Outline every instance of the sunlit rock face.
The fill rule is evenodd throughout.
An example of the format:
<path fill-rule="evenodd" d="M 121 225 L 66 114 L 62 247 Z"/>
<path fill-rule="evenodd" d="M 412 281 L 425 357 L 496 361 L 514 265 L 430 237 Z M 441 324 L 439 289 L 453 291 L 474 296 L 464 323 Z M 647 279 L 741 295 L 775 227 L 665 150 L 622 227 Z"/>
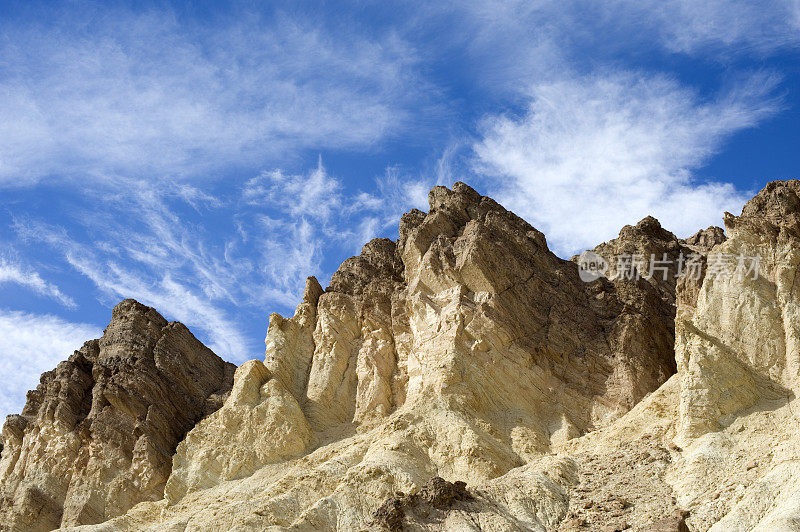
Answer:
<path fill-rule="evenodd" d="M 800 385 L 800 287 L 797 281 L 800 250 L 800 181 L 772 182 L 746 205 L 740 217 L 727 214 L 725 220 L 728 240 L 713 248 L 712 261 L 731 263 L 725 275 L 709 275 L 699 292 L 694 313 L 679 322 L 679 336 L 676 348 L 682 377 L 681 426 L 685 437 L 696 437 L 726 424 L 726 418 L 754 404 L 764 397 L 785 398 L 795 395 Z"/>
<path fill-rule="evenodd" d="M 715 246 L 709 256 L 709 270 L 692 307 L 678 310 L 676 352 L 680 382 L 679 415 L 677 422 L 678 441 L 687 447 L 684 459 L 679 462 L 671 478 L 683 504 L 695 508 L 693 522 L 699 530 L 796 530 L 800 525 L 800 474 L 799 407 L 796 400 L 800 385 L 800 271 L 800 180 L 772 182 L 745 206 L 740 217 L 725 213 L 727 240 Z M 727 275 L 711 275 L 711 263 L 728 264 Z M 752 271 L 757 256 L 757 271 Z"/>
<path fill-rule="evenodd" d="M 555 446 L 617 419 L 676 372 L 673 347 L 676 288 L 675 277 L 581 281 L 576 263 L 562 260 L 548 250 L 544 235 L 520 218 L 460 182 L 451 189 L 436 186 L 429 195 L 430 212 L 412 211 L 402 217 L 398 242 L 380 238 L 365 245 L 360 255 L 344 261 L 325 290 L 311 277 L 294 317 L 270 316 L 265 362 L 252 362 L 238 370 L 234 390 L 224 407 L 198 425 L 179 447 L 166 499 L 177 514 L 197 490 L 226 490 L 230 480 L 239 480 L 242 486 L 271 486 L 259 504 L 239 502 L 254 511 L 249 517 L 237 516 L 231 508 L 221 510 L 225 523 L 349 529 L 366 526 L 376 507 L 395 491 L 412 491 L 436 475 L 470 484 L 484 483 L 531 463 L 539 463 Z M 487 511 L 486 522 L 509 523 L 519 518 L 530 527 L 556 523 L 566 509 L 564 486 L 574 474 L 574 463 L 556 460 L 548 465 L 552 479 L 536 468 L 521 469 L 489 490 L 499 502 L 510 487 L 525 484 L 525 492 L 549 494 L 520 508 Z M 622 230 L 619 238 L 595 250 L 612 261 L 617 253 L 676 255 L 690 250 L 651 218 Z"/>
<path fill-rule="evenodd" d="M 169 323 L 153 309 L 126 299 L 114 308 L 111 320 L 101 339 L 90 341 L 54 369 L 42 375 L 41 384 L 31 392 L 21 415 L 10 416 L 3 429 L 3 449 L 0 467 L 0 521 L 4 530 L 51 530 L 60 526 L 99 523 L 124 513 L 140 501 L 160 500 L 172 467 L 172 456 L 178 443 L 200 418 L 220 407 L 231 388 L 234 366 L 225 362 L 204 346 L 180 322 Z"/>
<path fill-rule="evenodd" d="M 800 434 L 798 316 L 795 280 L 800 259 L 800 184 L 793 181 L 771 183 L 737 216 L 726 216 L 726 231 L 712 227 L 680 241 L 650 216 L 621 230 L 618 237 L 591 250 L 606 266 L 606 277 L 584 280 L 580 256 L 565 262 L 548 251 L 544 236 L 518 217 L 461 183 L 431 190 L 429 212 L 413 211 L 402 217 L 398 241 L 377 238 L 341 265 L 325 290 L 311 277 L 293 317 L 270 316 L 265 358 L 242 364 L 221 409 L 214 393 L 175 451 L 162 477 L 123 463 L 112 474 L 140 484 L 157 477 L 160 490 L 121 516 L 83 529 L 108 531 L 127 530 L 485 530 L 554 531 L 581 530 L 795 530 L 800 528 Z M 57 441 L 61 453 L 86 447 L 85 441 L 38 436 L 59 423 L 35 423 L 23 417 L 11 417 L 4 430 L 3 475 L 21 463 L 33 474 L 2 488 L 18 508 L 49 508 L 42 483 L 30 483 L 59 465 L 31 449 Z M 94 349 L 90 343 L 46 380 L 66 390 L 94 389 L 103 340 Z M 130 328 L 123 337 L 148 353 L 149 331 L 169 328 L 158 321 Z M 720 274 L 720 259 L 737 261 L 760 256 L 758 270 Z M 75 400 L 50 419 L 68 419 L 86 403 Z M 121 410 L 127 401 L 108 400 L 109 405 Z M 97 496 L 112 499 L 96 482 Z M 94 361 L 87 371 L 78 355 Z"/>

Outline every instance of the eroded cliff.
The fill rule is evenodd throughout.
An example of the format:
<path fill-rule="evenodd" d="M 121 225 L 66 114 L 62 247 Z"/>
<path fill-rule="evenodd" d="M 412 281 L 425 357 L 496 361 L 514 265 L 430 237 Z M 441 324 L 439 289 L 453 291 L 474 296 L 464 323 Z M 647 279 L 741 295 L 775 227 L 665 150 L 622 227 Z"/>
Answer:
<path fill-rule="evenodd" d="M 180 322 L 169 323 L 153 309 L 127 299 L 114 308 L 111 320 L 102 338 L 90 341 L 54 369 L 42 375 L 40 385 L 29 393 L 22 415 L 9 416 L 3 428 L 3 448 L 0 469 L 0 529 L 17 531 L 50 530 L 63 526 L 99 523 L 124 513 L 140 501 L 160 500 L 172 467 L 172 457 L 177 444 L 199 419 L 221 407 L 231 386 L 234 366 L 225 362 L 204 346 Z"/>
<path fill-rule="evenodd" d="M 434 476 L 484 487 L 483 494 L 470 502 L 481 510 L 444 513 L 453 523 L 474 519 L 488 527 L 553 528 L 569 508 L 566 491 L 576 474 L 575 462 L 550 455 L 555 446 L 612 422 L 674 374 L 675 278 L 581 281 L 576 263 L 562 260 L 548 250 L 544 236 L 520 218 L 460 182 L 452 190 L 439 186 L 430 191 L 430 212 L 412 211 L 402 217 L 398 242 L 380 238 L 367 244 L 360 255 L 344 261 L 325 292 L 312 278 L 293 318 L 270 317 L 265 362 L 252 361 L 238 369 L 233 392 L 223 408 L 200 423 L 179 446 L 162 511 L 199 528 L 210 521 L 225 527 L 278 527 L 351 530 L 370 525 L 376 508 L 396 491 L 411 492 Z M 689 249 L 651 218 L 629 227 L 597 253 L 678 254 Z M 136 516 L 113 522 L 113 526 L 133 526 Z M 225 502 L 197 512 L 212 497 Z M 544 462 L 555 475 L 541 473 Z M 520 489 L 519 502 L 507 498 Z"/>
<path fill-rule="evenodd" d="M 413 211 L 402 217 L 399 240 L 376 239 L 340 267 L 325 290 L 311 277 L 294 317 L 270 316 L 265 359 L 249 361 L 237 369 L 232 391 L 222 407 L 198 422 L 177 447 L 162 500 L 145 502 L 91 530 L 628 530 L 800 530 L 798 412 L 795 397 L 800 380 L 796 276 L 800 262 L 800 184 L 790 181 L 771 183 L 736 216 L 725 216 L 727 235 L 713 227 L 680 241 L 651 217 L 621 230 L 619 237 L 592 250 L 608 262 L 607 276 L 583 282 L 577 262 L 561 260 L 548 250 L 544 236 L 521 219 L 461 183 L 431 190 L 429 212 Z"/>

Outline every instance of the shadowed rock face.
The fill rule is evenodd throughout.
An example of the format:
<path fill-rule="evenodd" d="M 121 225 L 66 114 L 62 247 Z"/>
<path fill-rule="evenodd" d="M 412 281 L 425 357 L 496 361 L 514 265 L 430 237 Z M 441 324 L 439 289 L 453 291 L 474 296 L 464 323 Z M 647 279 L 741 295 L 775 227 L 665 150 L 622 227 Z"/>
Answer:
<path fill-rule="evenodd" d="M 674 356 L 674 320 L 676 312 L 676 302 L 689 288 L 696 289 L 703 280 L 678 279 L 680 261 L 695 253 L 702 259 L 700 251 L 687 246 L 662 227 L 656 219 L 648 216 L 634 226 L 629 225 L 622 228 L 617 238 L 597 246 L 593 251 L 605 258 L 609 265 L 608 276 L 614 280 L 600 279 L 588 287 L 594 294 L 593 302 L 617 361 L 614 370 L 627 408 L 631 407 L 661 384 L 676 371 Z M 632 279 L 627 273 L 625 266 L 630 260 L 641 263 Z"/>
<path fill-rule="evenodd" d="M 172 466 L 172 456 L 178 443 L 199 419 L 219 408 L 230 390 L 235 366 L 225 362 L 203 345 L 180 323 L 167 321 L 153 309 L 126 299 L 114 308 L 111 320 L 102 338 L 90 341 L 54 369 L 42 375 L 40 385 L 29 393 L 22 414 L 9 417 L 3 429 L 4 448 L 0 462 L 0 521 L 5 530 L 51 530 L 60 526 L 98 523 L 123 513 L 140 501 L 160 499 Z"/>

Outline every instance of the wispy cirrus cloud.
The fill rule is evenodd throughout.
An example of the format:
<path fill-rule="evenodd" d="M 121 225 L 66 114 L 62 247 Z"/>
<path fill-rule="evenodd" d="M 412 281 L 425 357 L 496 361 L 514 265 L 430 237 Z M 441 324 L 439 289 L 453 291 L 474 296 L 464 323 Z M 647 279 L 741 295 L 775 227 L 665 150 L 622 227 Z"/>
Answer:
<path fill-rule="evenodd" d="M 321 159 L 305 172 L 291 173 L 277 169 L 265 171 L 237 184 L 228 182 L 221 192 L 202 190 L 187 184 L 172 188 L 142 180 L 117 177 L 93 188 L 73 193 L 73 202 L 92 205 L 92 216 L 75 215 L 66 225 L 29 217 L 15 218 L 16 233 L 21 240 L 45 245 L 56 252 L 66 266 L 92 282 L 105 305 L 111 306 L 123 298 L 134 298 L 191 327 L 218 355 L 239 363 L 261 351 L 248 332 L 240 326 L 241 316 L 253 312 L 262 316 L 267 310 L 292 309 L 298 302 L 308 275 L 316 275 L 324 284 L 340 260 L 357 253 L 367 240 L 396 230 L 400 214 L 413 207 L 426 208 L 429 187 L 450 179 L 451 152 L 436 162 L 431 177 L 404 174 L 394 166 L 375 179 L 368 191 L 346 194 L 340 180 L 326 169 Z M 67 211 L 82 213 L 81 209 L 71 209 L 65 197 Z"/>
<path fill-rule="evenodd" d="M 298 156 L 305 149 L 366 149 L 410 127 L 411 101 L 418 105 L 427 95 L 414 70 L 414 51 L 398 37 L 387 34 L 375 39 L 314 24 L 306 18 L 277 13 L 267 18 L 248 11 L 215 22 L 213 31 L 183 18 L 173 9 L 126 10 L 118 8 L 90 8 L 85 4 L 60 22 L 15 24 L 11 19 L 0 24 L 0 185 L 17 185 L 74 175 L 101 179 L 110 174 L 146 177 L 198 177 L 210 180 L 209 172 L 256 166 Z"/>
<path fill-rule="evenodd" d="M 16 234 L 24 241 L 44 244 L 54 250 L 68 267 L 92 282 L 108 307 L 125 298 L 135 298 L 198 331 L 211 348 L 225 358 L 240 363 L 261 350 L 239 324 L 241 314 L 268 308 L 292 309 L 297 303 L 307 276 L 316 274 L 324 284 L 330 273 L 321 264 L 328 253 L 344 258 L 384 229 L 371 223 L 388 204 L 401 201 L 399 190 L 392 189 L 393 198 L 373 194 L 371 202 L 364 202 L 365 194 L 345 195 L 340 181 L 329 173 L 320 161 L 306 172 L 294 174 L 278 170 L 269 170 L 238 184 L 227 183 L 222 193 L 207 192 L 187 184 L 167 188 L 147 181 L 118 177 L 72 195 L 72 202 L 92 205 L 92 216 L 74 216 L 68 224 L 50 223 L 37 218 L 17 217 L 15 221 Z M 67 208 L 68 212 L 83 210 Z"/>
<path fill-rule="evenodd" d="M 662 46 L 671 51 L 694 54 L 700 52 L 713 54 L 720 51 L 746 53 L 760 55 L 768 54 L 782 48 L 800 46 L 800 18 L 798 14 L 800 4 L 795 0 L 769 0 L 761 2 L 751 2 L 744 0 L 712 0 L 701 2 L 678 0 L 639 2 L 632 0 L 619 0 L 607 4 L 606 8 L 610 13 L 623 12 L 629 21 L 637 21 L 647 30 L 652 30 L 659 36 Z"/>
<path fill-rule="evenodd" d="M 110 307 L 125 298 L 134 298 L 157 309 L 171 319 L 182 321 L 195 330 L 203 332 L 211 348 L 224 358 L 241 361 L 251 356 L 253 347 L 225 308 L 237 300 L 238 292 L 236 282 L 248 268 L 248 264 L 232 261 L 216 245 L 220 242 L 206 239 L 207 233 L 187 222 L 190 213 L 197 209 L 221 209 L 223 204 L 217 199 L 205 201 L 201 194 L 183 186 L 176 191 L 166 190 L 144 181 L 116 180 L 116 185 L 83 192 L 94 200 L 93 216 L 79 219 L 76 227 L 67 227 L 34 219 L 20 218 L 14 223 L 20 239 L 44 244 L 53 249 L 69 267 L 92 282 Z M 80 228 L 81 238 L 75 235 Z M 84 195 L 78 201 L 87 201 Z"/>
<path fill-rule="evenodd" d="M 731 134 L 758 124 L 778 111 L 781 101 L 773 95 L 777 80 L 769 76 L 758 76 L 709 102 L 669 77 L 620 72 L 608 75 L 583 77 L 531 86 L 529 105 L 523 116 L 492 116 L 485 119 L 482 138 L 475 144 L 476 166 L 487 178 L 487 186 L 507 205 L 544 232 L 554 249 L 565 256 L 613 237 L 624 224 L 634 223 L 647 215 L 655 215 L 669 229 L 684 237 L 707 225 L 720 223 L 722 211 L 739 209 L 748 195 L 729 184 L 697 181 L 692 173 L 707 162 Z"/>
<path fill-rule="evenodd" d="M 53 369 L 58 362 L 65 359 L 89 339 L 98 338 L 103 334 L 99 327 L 80 323 L 73 323 L 51 315 L 43 314 L 36 314 L 0 309 L 0 371 L 6 377 L 0 391 L 0 416 L 20 412 L 24 404 L 26 391 L 36 388 L 41 373 Z"/>
<path fill-rule="evenodd" d="M 324 283 L 337 264 L 373 236 L 393 236 L 399 216 L 412 207 L 426 208 L 429 187 L 459 180 L 475 183 L 546 232 L 554 248 L 564 255 L 614 236 L 622 225 L 654 213 L 672 230 L 684 234 L 717 221 L 722 209 L 736 210 L 747 194 L 728 183 L 697 179 L 701 170 L 731 135 L 764 122 L 778 110 L 774 76 L 745 75 L 731 81 L 743 56 L 763 58 L 798 45 L 798 0 L 771 0 L 763 10 L 743 1 L 693 3 L 680 1 L 491 0 L 377 7 L 373 4 L 279 11 L 225 6 L 225 17 L 185 15 L 192 9 L 99 7 L 75 1 L 62 20 L 47 16 L 0 22 L 0 188 L 35 191 L 8 208 L 20 235 L 57 252 L 62 270 L 91 281 L 101 302 L 109 307 L 122 297 L 135 297 L 197 330 L 220 355 L 238 362 L 257 354 L 267 311 L 291 309 L 298 301 L 306 275 L 315 274 Z M 692 75 L 677 78 L 657 72 L 682 61 L 716 70 L 694 88 Z M 28 274 L 26 286 L 57 301 L 56 293 Z M 337 172 L 313 161 L 321 152 Z"/>
<path fill-rule="evenodd" d="M 54 299 L 63 305 L 69 308 L 76 308 L 76 303 L 72 298 L 63 293 L 58 286 L 43 279 L 39 273 L 31 268 L 10 260 L 8 258 L 0 257 L 0 286 L 4 283 L 12 283 L 29 289 L 41 296 Z"/>
<path fill-rule="evenodd" d="M 250 205 L 268 206 L 276 208 L 292 217 L 304 217 L 318 219 L 324 222 L 329 220 L 331 216 L 341 210 L 343 198 L 340 182 L 329 175 L 323 165 L 319 156 L 317 167 L 305 175 L 292 175 L 279 170 L 265 171 L 245 183 L 241 198 Z"/>
<path fill-rule="evenodd" d="M 507 62 L 518 61 L 523 68 L 560 58 L 575 60 L 577 52 L 591 60 L 596 60 L 608 53 L 628 52 L 632 50 L 689 54 L 720 60 L 719 53 L 740 53 L 761 56 L 772 54 L 779 50 L 800 47 L 800 10 L 797 0 L 768 0 L 756 3 L 745 0 L 711 0 L 700 2 L 681 0 L 610 0 L 602 3 L 589 0 L 492 0 L 488 1 L 442 2 L 427 6 L 416 20 L 418 24 L 431 18 L 448 17 L 463 30 L 472 29 L 470 33 L 454 31 L 451 38 L 469 41 L 469 51 L 477 56 L 492 54 Z"/>

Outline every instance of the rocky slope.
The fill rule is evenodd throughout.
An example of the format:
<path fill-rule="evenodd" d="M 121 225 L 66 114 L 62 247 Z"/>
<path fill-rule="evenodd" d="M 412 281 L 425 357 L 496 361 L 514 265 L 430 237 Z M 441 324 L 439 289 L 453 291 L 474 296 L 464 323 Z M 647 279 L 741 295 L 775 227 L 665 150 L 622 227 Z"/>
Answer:
<path fill-rule="evenodd" d="M 161 499 L 171 468 L 175 448 L 197 421 L 220 407 L 231 387 L 234 366 L 225 362 L 204 346 L 180 322 L 169 323 L 154 310 L 127 299 L 114 308 L 111 320 L 101 339 L 86 342 L 82 348 L 52 371 L 43 374 L 38 388 L 28 393 L 27 403 L 21 415 L 9 416 L 2 431 L 4 445 L 0 466 L 0 529 L 22 531 L 51 530 L 60 526 L 100 523 L 125 512 L 139 502 Z"/>
<path fill-rule="evenodd" d="M 439 186 L 430 191 L 430 212 L 411 211 L 402 218 L 398 242 L 382 239 L 369 242 L 359 256 L 344 261 L 325 292 L 312 278 L 293 318 L 270 317 L 265 361 L 251 361 L 238 369 L 233 392 L 224 407 L 198 424 L 178 447 L 164 502 L 143 506 L 108 525 L 112 528 L 141 528 L 153 523 L 178 523 L 186 529 L 286 527 L 299 530 L 328 529 L 350 530 L 380 525 L 373 513 L 396 492 L 412 493 L 435 476 L 481 488 L 472 499 L 455 499 L 456 506 L 414 526 L 421 528 L 479 523 L 483 528 L 552 529 L 565 517 L 569 506 L 567 491 L 579 472 L 575 461 L 551 455 L 556 446 L 613 421 L 666 381 L 676 370 L 673 348 L 676 282 L 674 277 L 581 281 L 576 263 L 560 259 L 548 250 L 544 236 L 519 218 L 460 182 L 452 190 Z M 598 249 L 597 253 L 678 254 L 691 251 L 651 218 L 623 229 L 619 238 Z"/>
<path fill-rule="evenodd" d="M 402 217 L 399 241 L 375 240 L 339 268 L 326 291 L 311 277 L 294 317 L 270 316 L 265 359 L 247 362 L 236 370 L 232 392 L 220 409 L 196 423 L 176 449 L 163 499 L 144 501 L 120 516 L 86 530 L 650 530 L 800 530 L 800 446 L 796 392 L 800 381 L 798 292 L 795 287 L 800 255 L 800 181 L 771 183 L 736 216 L 726 215 L 726 232 L 711 227 L 681 242 L 649 217 L 592 251 L 608 263 L 607 275 L 584 283 L 577 259 L 565 262 L 548 251 L 544 236 L 519 218 L 461 183 L 431 190 L 429 212 L 412 211 Z M 758 276 L 747 269 L 759 255 Z M 620 256 L 639 261 L 630 269 Z M 650 257 L 663 269 L 648 270 Z"/>

